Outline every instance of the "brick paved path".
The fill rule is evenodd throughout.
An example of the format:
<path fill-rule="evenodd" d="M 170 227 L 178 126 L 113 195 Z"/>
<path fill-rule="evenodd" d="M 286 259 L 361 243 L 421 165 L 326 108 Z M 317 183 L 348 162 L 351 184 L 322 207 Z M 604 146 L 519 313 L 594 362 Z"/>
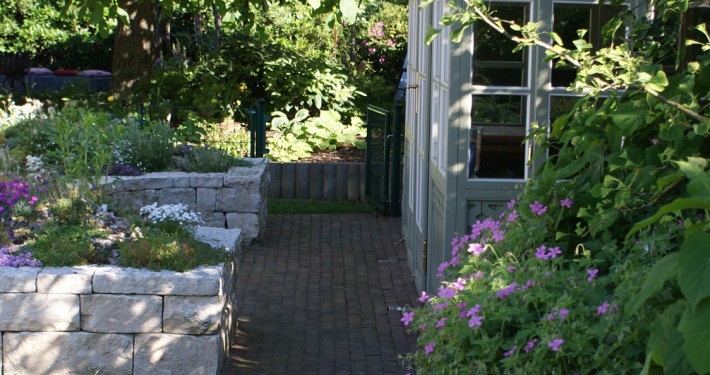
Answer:
<path fill-rule="evenodd" d="M 238 284 L 238 333 L 223 374 L 404 374 L 398 356 L 414 349 L 415 336 L 404 332 L 398 311 L 389 311 L 388 306 L 415 305 L 417 294 L 407 263 L 405 250 L 401 240 L 400 219 L 370 214 L 339 214 L 335 215 L 270 215 L 268 227 L 261 241 L 245 248 Z"/>

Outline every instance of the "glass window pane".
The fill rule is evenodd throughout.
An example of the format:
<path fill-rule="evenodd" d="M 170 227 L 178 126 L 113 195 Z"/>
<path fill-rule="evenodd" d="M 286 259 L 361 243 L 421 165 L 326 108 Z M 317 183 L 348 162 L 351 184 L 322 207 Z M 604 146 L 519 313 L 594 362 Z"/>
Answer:
<path fill-rule="evenodd" d="M 527 48 L 513 53 L 516 44 L 481 22 L 475 22 L 474 27 L 473 83 L 477 85 L 502 86 L 510 86 L 519 87 L 527 85 Z M 495 11 L 495 16 L 508 20 L 514 20 L 519 26 L 527 23 L 529 8 L 527 4 L 493 4 L 492 7 Z"/>
<path fill-rule="evenodd" d="M 575 49 L 573 41 L 579 39 L 578 30 L 587 30 L 583 37 L 596 48 L 600 47 L 602 43 L 602 29 L 604 25 L 610 21 L 613 17 L 627 9 L 625 6 L 595 5 L 563 4 L 554 4 L 554 10 L 553 31 L 559 35 L 563 42 L 563 46 L 569 49 Z M 556 59 L 553 63 L 553 67 L 551 83 L 555 87 L 568 87 L 573 83 L 576 76 L 576 69 L 560 64 Z"/>
<path fill-rule="evenodd" d="M 525 150 L 523 141 L 525 134 L 526 97 L 518 95 L 473 95 L 472 125 L 469 137 L 468 178 L 503 178 L 520 179 L 524 178 L 525 161 Z"/>

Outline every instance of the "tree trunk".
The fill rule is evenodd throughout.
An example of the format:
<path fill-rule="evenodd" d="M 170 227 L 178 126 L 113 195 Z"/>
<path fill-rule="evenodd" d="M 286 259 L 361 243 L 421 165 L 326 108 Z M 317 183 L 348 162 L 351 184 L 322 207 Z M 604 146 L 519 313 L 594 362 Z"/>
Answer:
<path fill-rule="evenodd" d="M 119 0 L 119 6 L 126 10 L 130 17 L 130 25 L 119 24 L 116 31 L 112 65 L 112 77 L 111 86 L 114 97 L 118 100 L 128 100 L 128 95 L 138 82 L 146 80 L 150 77 L 151 68 L 156 57 L 154 42 L 154 1 Z"/>

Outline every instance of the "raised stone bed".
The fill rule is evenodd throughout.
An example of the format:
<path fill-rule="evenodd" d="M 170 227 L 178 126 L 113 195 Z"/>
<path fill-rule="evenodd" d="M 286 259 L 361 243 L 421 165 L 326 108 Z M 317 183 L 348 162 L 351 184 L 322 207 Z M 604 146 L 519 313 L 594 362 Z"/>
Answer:
<path fill-rule="evenodd" d="M 109 194 L 117 204 L 137 210 L 141 207 L 156 202 L 161 205 L 183 203 L 191 209 L 201 213 L 206 226 L 231 229 L 238 228 L 242 230 L 243 242 L 248 243 L 257 237 L 265 227 L 267 214 L 266 198 L 270 177 L 267 167 L 269 162 L 265 159 L 245 159 L 252 163 L 252 167 L 234 167 L 225 173 L 199 173 L 169 172 L 153 173 L 132 177 L 113 177 L 106 180 L 105 185 Z"/>
<path fill-rule="evenodd" d="M 56 268 L 0 267 L 0 333 L 2 337 L 0 374 L 219 374 L 236 328 L 236 284 L 239 266 L 241 234 L 239 229 L 198 228 L 197 238 L 212 245 L 230 248 L 234 255 L 231 261 L 221 265 L 203 267 L 184 273 L 168 271 L 156 272 L 126 268 L 95 266 Z"/>

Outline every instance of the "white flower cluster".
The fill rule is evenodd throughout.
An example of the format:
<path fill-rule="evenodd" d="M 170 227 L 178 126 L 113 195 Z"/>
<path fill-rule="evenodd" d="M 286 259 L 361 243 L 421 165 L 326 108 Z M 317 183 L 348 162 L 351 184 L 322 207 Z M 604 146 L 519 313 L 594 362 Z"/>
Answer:
<path fill-rule="evenodd" d="M 0 128 L 15 125 L 23 121 L 35 118 L 42 117 L 43 113 L 43 105 L 38 99 L 29 99 L 24 105 L 16 105 L 11 99 L 7 99 L 6 102 L 0 104 L 4 109 L 0 109 Z"/>
<path fill-rule="evenodd" d="M 46 171 L 43 168 L 44 165 L 42 161 L 41 156 L 39 157 L 35 157 L 31 155 L 27 155 L 26 158 L 26 162 L 25 167 L 28 172 L 33 173 L 42 173 Z"/>
<path fill-rule="evenodd" d="M 167 221 L 172 221 L 188 229 L 192 229 L 198 225 L 205 223 L 197 213 L 188 209 L 187 205 L 183 204 L 170 204 L 160 206 L 156 203 L 140 208 L 140 215 L 148 218 L 146 219 L 155 224 Z"/>

